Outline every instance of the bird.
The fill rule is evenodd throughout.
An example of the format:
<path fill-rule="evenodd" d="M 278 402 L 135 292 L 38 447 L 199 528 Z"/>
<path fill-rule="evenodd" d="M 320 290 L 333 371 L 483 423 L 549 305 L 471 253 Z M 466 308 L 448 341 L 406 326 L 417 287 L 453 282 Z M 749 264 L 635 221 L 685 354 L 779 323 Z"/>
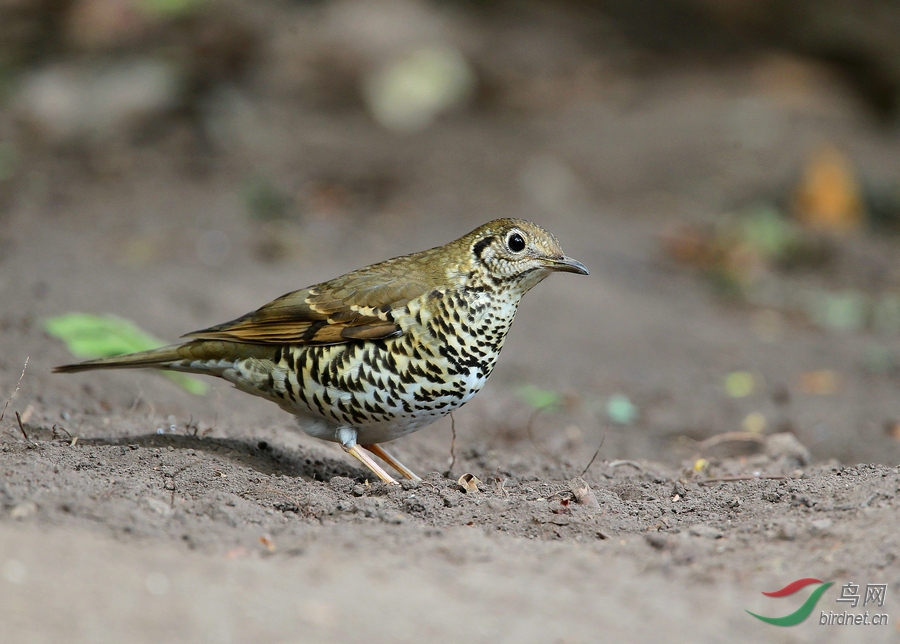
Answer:
<path fill-rule="evenodd" d="M 301 429 L 313 437 L 337 443 L 383 481 L 394 486 L 398 482 L 369 455 L 375 455 L 406 479 L 422 480 L 380 445 L 418 430 L 461 407 L 481 390 L 494 368 L 523 295 L 553 272 L 590 274 L 582 263 L 564 254 L 556 237 L 532 221 L 501 217 L 445 245 L 383 261 L 309 287 L 286 294 L 245 315 L 225 323 L 185 334 L 181 343 L 146 351 L 58 366 L 53 372 L 71 373 L 97 369 L 150 368 L 216 376 L 232 383 L 237 389 L 270 400 L 298 418 Z"/>

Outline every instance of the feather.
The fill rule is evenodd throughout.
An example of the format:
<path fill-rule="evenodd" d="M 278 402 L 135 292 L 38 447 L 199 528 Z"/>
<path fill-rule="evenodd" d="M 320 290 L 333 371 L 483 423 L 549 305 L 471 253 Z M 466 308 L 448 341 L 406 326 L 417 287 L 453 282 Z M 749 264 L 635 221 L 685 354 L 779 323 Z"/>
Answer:
<path fill-rule="evenodd" d="M 286 294 L 250 313 L 229 322 L 186 334 L 187 338 L 202 340 L 219 340 L 259 344 L 294 344 L 313 345 L 336 344 L 360 340 L 377 340 L 403 334 L 400 326 L 395 322 L 393 312 L 405 306 L 412 300 L 428 293 L 441 285 L 440 276 L 431 267 L 431 250 L 416 254 L 385 261 L 347 274 L 330 281 Z"/>

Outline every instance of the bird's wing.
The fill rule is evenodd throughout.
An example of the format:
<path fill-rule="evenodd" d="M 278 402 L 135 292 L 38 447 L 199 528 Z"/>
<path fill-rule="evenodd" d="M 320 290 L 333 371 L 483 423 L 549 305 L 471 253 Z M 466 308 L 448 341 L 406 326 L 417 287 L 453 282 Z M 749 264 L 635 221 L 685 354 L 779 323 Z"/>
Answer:
<path fill-rule="evenodd" d="M 348 274 L 330 281 L 282 296 L 253 312 L 229 322 L 187 334 L 185 337 L 196 339 L 225 340 L 258 344 L 334 344 L 357 340 L 374 340 L 401 334 L 401 328 L 395 321 L 392 312 L 412 300 L 437 288 L 436 282 L 408 262 L 390 260 Z"/>

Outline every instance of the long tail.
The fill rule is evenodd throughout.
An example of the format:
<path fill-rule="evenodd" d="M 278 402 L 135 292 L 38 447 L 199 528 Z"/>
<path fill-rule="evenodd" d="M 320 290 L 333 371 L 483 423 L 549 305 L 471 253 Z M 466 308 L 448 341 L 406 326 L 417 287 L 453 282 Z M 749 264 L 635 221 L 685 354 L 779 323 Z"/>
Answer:
<path fill-rule="evenodd" d="M 139 368 L 150 368 L 197 373 L 206 373 L 215 372 L 217 366 L 246 358 L 270 358 L 274 352 L 274 347 L 219 341 L 200 340 L 134 353 L 112 357 L 95 359 L 79 363 L 63 365 L 54 368 L 54 373 L 72 373 L 100 369 Z"/>

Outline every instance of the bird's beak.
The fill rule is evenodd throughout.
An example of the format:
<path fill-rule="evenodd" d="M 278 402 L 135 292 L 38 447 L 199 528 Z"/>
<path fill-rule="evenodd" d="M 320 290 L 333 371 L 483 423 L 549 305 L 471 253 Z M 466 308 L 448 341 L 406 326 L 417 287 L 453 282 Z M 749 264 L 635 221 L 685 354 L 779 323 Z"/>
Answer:
<path fill-rule="evenodd" d="M 565 256 L 559 258 L 553 258 L 548 261 L 549 267 L 553 270 L 561 272 L 567 272 L 585 275 L 589 275 L 588 269 L 579 261 L 569 257 Z"/>

